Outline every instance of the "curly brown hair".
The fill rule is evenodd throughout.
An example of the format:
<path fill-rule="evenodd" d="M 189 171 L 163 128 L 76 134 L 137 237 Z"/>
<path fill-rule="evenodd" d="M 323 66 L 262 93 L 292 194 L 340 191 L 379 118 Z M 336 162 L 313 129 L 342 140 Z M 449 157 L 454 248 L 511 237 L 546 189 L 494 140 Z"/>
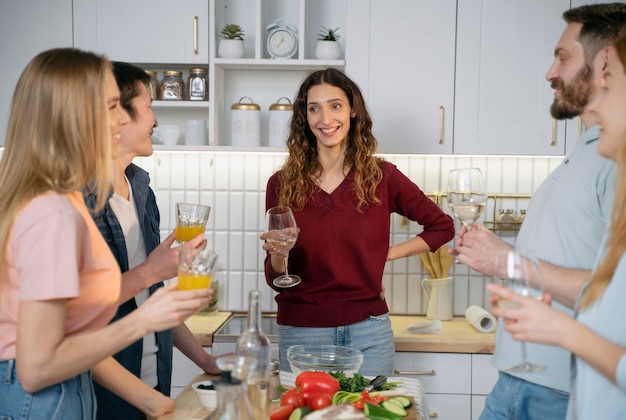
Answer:
<path fill-rule="evenodd" d="M 287 143 L 289 153 L 286 161 L 278 173 L 278 177 L 280 181 L 279 204 L 290 206 L 297 210 L 302 209 L 310 197 L 319 190 L 318 182 L 323 170 L 318 158 L 318 151 L 316 138 L 309 126 L 307 118 L 307 98 L 309 90 L 314 86 L 327 84 L 340 88 L 346 95 L 355 117 L 351 117 L 344 166 L 354 167 L 354 188 L 358 203 L 357 207 L 360 212 L 371 203 L 380 204 L 380 200 L 376 195 L 376 189 L 382 178 L 382 171 L 378 163 L 383 159 L 374 155 L 377 150 L 377 141 L 372 132 L 372 121 L 360 90 L 356 84 L 342 72 L 332 68 L 312 72 L 301 84 L 293 106 L 293 115 L 290 122 L 290 131 Z"/>

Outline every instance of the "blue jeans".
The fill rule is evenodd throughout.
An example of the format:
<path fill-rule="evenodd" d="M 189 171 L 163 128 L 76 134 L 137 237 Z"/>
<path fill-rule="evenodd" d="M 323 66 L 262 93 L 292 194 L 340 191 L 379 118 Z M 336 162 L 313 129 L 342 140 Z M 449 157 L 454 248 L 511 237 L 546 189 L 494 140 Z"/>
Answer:
<path fill-rule="evenodd" d="M 17 376 L 14 359 L 6 361 L 0 361 L 0 420 L 83 420 L 95 419 L 96 406 L 90 372 L 86 372 L 59 384 L 52 385 L 35 393 L 28 393 L 22 387 Z"/>
<path fill-rule="evenodd" d="M 287 349 L 293 345 L 317 344 L 324 345 L 338 345 L 357 349 L 363 352 L 364 360 L 359 373 L 365 376 L 372 376 L 381 375 L 392 376 L 393 370 L 393 358 L 395 350 L 390 320 L 388 314 L 372 316 L 365 320 L 351 325 L 336 327 L 314 328 L 279 325 L 279 354 L 281 370 L 291 371 L 287 357 Z"/>
<path fill-rule="evenodd" d="M 484 409 L 480 416 L 479 420 L 513 419 L 518 420 L 539 420 L 548 419 L 552 420 L 565 419 L 568 405 L 569 393 L 546 387 L 529 382 L 500 371 L 497 383 L 487 397 Z"/>

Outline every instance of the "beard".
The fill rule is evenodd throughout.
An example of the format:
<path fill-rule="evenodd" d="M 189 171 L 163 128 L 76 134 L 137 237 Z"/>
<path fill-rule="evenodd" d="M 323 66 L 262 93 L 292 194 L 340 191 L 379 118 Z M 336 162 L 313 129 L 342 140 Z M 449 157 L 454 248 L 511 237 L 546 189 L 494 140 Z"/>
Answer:
<path fill-rule="evenodd" d="M 555 89 L 559 89 L 561 94 L 561 99 L 555 98 L 550 108 L 550 112 L 552 117 L 558 120 L 569 119 L 573 118 L 581 114 L 590 99 L 593 89 L 591 81 L 592 75 L 592 69 L 589 65 L 585 64 L 572 81 L 566 85 L 562 79 L 558 78 L 552 81 L 551 87 Z"/>

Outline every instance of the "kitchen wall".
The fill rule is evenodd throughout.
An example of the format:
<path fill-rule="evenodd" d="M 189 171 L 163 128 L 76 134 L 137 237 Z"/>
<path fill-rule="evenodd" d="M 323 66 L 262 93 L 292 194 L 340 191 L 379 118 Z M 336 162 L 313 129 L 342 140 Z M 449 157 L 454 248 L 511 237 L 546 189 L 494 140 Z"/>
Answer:
<path fill-rule="evenodd" d="M 210 245 L 220 256 L 222 270 L 217 277 L 220 283 L 220 302 L 220 310 L 243 311 L 247 310 L 247 291 L 255 289 L 262 290 L 262 311 L 277 311 L 273 291 L 266 285 L 263 273 L 263 257 L 259 236 L 264 229 L 265 188 L 267 179 L 283 162 L 285 154 L 276 152 L 196 151 L 176 151 L 156 150 L 152 157 L 136 159 L 136 163 L 149 172 L 161 212 L 161 230 L 163 239 L 175 226 L 173 211 L 175 201 L 198 202 L 212 206 L 206 233 Z M 440 193 L 445 190 L 448 170 L 457 167 L 479 167 L 486 176 L 488 193 L 531 194 L 561 161 L 562 157 L 523 157 L 407 155 L 385 155 L 386 159 L 394 163 L 426 193 Z M 392 314 L 426 314 L 427 303 L 421 289 L 421 280 L 429 275 L 421 265 L 420 256 L 395 261 L 387 264 L 384 276 L 387 300 Z M 468 305 L 489 306 L 483 285 L 491 279 L 456 263 L 451 270 L 454 314 L 462 316 Z M 513 209 L 517 215 L 528 206 L 528 198 L 506 198 L 489 201 L 487 209 L 480 221 L 492 221 L 500 208 Z M 392 243 L 403 241 L 420 232 L 420 227 L 414 222 L 407 226 L 396 214 L 391 217 L 392 228 L 390 239 Z M 513 232 L 499 232 L 505 241 L 513 243 L 515 237 Z M 444 211 L 450 212 L 443 201 Z"/>

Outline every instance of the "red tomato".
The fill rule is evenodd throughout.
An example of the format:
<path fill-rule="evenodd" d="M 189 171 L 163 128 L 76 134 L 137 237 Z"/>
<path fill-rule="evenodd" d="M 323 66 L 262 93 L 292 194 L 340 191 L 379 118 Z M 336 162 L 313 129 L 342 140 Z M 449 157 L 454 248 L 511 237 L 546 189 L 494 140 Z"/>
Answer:
<path fill-rule="evenodd" d="M 325 372 L 316 372 L 306 371 L 308 372 L 303 372 L 298 375 L 295 382 L 296 387 L 300 389 L 306 401 L 313 395 L 317 393 L 325 393 L 333 396 L 340 388 L 339 382 L 332 376 Z"/>
<path fill-rule="evenodd" d="M 289 417 L 296 407 L 291 404 L 287 404 L 289 405 L 284 405 L 277 408 L 270 413 L 270 420 L 288 420 Z"/>
<path fill-rule="evenodd" d="M 326 393 L 316 393 L 311 396 L 308 401 L 308 407 L 312 410 L 317 410 L 322 409 L 332 404 L 332 396 Z"/>
<path fill-rule="evenodd" d="M 304 397 L 300 390 L 296 389 L 290 389 L 284 393 L 281 399 L 281 406 L 289 405 L 290 404 L 296 407 L 301 407 L 306 405 Z"/>

